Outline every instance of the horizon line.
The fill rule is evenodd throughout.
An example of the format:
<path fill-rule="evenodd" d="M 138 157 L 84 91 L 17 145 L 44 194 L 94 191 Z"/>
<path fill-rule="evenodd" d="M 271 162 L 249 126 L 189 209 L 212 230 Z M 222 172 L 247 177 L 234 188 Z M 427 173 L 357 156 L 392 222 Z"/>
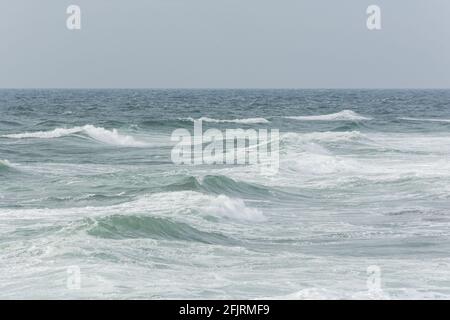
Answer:
<path fill-rule="evenodd" d="M 0 87 L 0 90 L 450 90 L 450 87 L 273 87 L 275 88 L 267 87 Z"/>

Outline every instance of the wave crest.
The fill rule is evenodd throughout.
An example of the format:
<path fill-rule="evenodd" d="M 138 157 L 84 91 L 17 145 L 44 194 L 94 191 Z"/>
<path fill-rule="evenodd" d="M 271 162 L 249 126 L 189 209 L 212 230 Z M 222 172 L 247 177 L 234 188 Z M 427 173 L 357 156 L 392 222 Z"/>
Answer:
<path fill-rule="evenodd" d="M 4 159 L 5 160 L 0 159 L 0 171 L 5 170 L 13 169 L 13 166 L 8 160 Z"/>
<path fill-rule="evenodd" d="M 258 124 L 269 123 L 270 121 L 264 118 L 254 118 L 236 119 L 226 120 L 210 118 L 206 117 L 202 117 L 198 119 L 195 119 L 190 117 L 188 118 L 180 118 L 179 120 L 189 121 L 196 122 L 194 121 L 199 121 L 217 123 L 227 123 L 248 124 Z"/>
<path fill-rule="evenodd" d="M 293 116 L 285 117 L 285 118 L 297 120 L 308 121 L 349 121 L 368 120 L 372 120 L 372 118 L 363 116 L 351 110 L 344 110 L 339 112 L 330 114 L 323 115 L 303 116 Z"/>
<path fill-rule="evenodd" d="M 147 238 L 161 240 L 184 241 L 192 241 L 210 244 L 230 244 L 234 241 L 219 233 L 205 232 L 191 226 L 185 223 L 175 221 L 160 217 L 129 215 L 111 215 L 113 216 L 102 217 L 95 220 L 89 218 L 86 220 L 89 225 L 94 225 L 86 231 L 89 235 L 100 238 L 113 239 L 117 240 L 126 239 L 143 239 Z"/>
<path fill-rule="evenodd" d="M 230 198 L 224 195 L 220 195 L 215 198 L 211 200 L 209 204 L 204 210 L 209 213 L 220 216 L 239 220 L 258 221 L 262 221 L 266 220 L 262 212 L 255 208 L 251 208 L 247 207 L 242 199 L 234 198 Z"/>
<path fill-rule="evenodd" d="M 49 131 L 28 132 L 16 134 L 11 134 L 3 135 L 4 138 L 19 139 L 33 138 L 38 139 L 50 139 L 62 137 L 80 133 L 85 134 L 95 140 L 106 144 L 122 146 L 144 147 L 148 145 L 147 143 L 136 140 L 134 137 L 126 135 L 122 135 L 118 133 L 117 129 L 108 130 L 104 128 L 91 125 L 86 125 L 84 126 L 69 128 L 59 128 Z"/>

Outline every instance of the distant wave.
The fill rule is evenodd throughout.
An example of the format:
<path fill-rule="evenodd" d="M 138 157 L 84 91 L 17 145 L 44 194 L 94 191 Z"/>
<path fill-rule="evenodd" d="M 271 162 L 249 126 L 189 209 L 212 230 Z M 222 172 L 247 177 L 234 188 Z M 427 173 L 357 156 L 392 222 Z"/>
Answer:
<path fill-rule="evenodd" d="M 198 119 L 194 119 L 194 118 L 189 117 L 187 118 L 181 118 L 178 120 L 190 121 L 194 122 L 195 121 L 200 121 L 218 123 L 227 123 L 248 124 L 269 123 L 270 121 L 264 118 L 253 118 L 237 119 L 227 120 L 215 119 L 206 117 L 202 117 Z"/>
<path fill-rule="evenodd" d="M 417 118 L 404 117 L 400 118 L 397 118 L 401 120 L 412 121 L 417 121 L 434 122 L 441 122 L 450 123 L 450 119 L 444 119 L 422 118 Z"/>
<path fill-rule="evenodd" d="M 13 167 L 13 166 L 8 160 L 4 159 L 5 160 L 0 159 L 0 171 L 5 170 L 12 169 Z"/>
<path fill-rule="evenodd" d="M 83 129 L 80 127 L 74 127 L 76 128 L 68 129 L 58 128 L 51 131 L 26 132 L 24 133 L 14 134 L 10 134 L 2 135 L 2 137 L 15 139 L 36 138 L 45 139 L 49 139 L 56 138 L 73 134 L 81 132 Z"/>
<path fill-rule="evenodd" d="M 122 146 L 143 147 L 147 145 L 145 142 L 137 141 L 134 137 L 126 135 L 120 135 L 116 129 L 109 130 L 91 125 L 86 125 L 81 127 L 67 128 L 57 128 L 51 131 L 26 132 L 24 133 L 3 135 L 2 137 L 16 139 L 34 138 L 39 139 L 50 139 L 62 137 L 80 133 L 85 134 L 98 141 L 106 144 Z"/>
<path fill-rule="evenodd" d="M 323 115 L 303 116 L 291 116 L 285 117 L 285 118 L 297 120 L 308 121 L 347 121 L 368 120 L 372 120 L 372 118 L 363 116 L 353 111 L 349 110 L 344 110 L 339 112 L 330 114 Z"/>
<path fill-rule="evenodd" d="M 9 161 L 5 159 L 4 160 L 0 159 L 0 175 L 14 173 L 16 173 L 20 171 L 17 167 L 17 165 L 12 163 Z M 1 194 L 0 196 L 0 200 L 2 198 Z"/>
<path fill-rule="evenodd" d="M 1 160 L 0 158 L 0 165 L 10 167 L 11 165 L 11 163 L 7 160 L 5 159 Z"/>

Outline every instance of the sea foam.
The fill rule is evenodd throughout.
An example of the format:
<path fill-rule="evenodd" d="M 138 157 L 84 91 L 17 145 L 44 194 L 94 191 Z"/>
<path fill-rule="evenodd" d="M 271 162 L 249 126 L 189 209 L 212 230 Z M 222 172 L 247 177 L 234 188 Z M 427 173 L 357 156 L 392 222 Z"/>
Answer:
<path fill-rule="evenodd" d="M 422 118 L 415 118 L 407 117 L 403 117 L 401 118 L 397 118 L 401 120 L 412 121 L 416 121 L 433 122 L 441 122 L 450 123 L 450 119 L 444 119 Z"/>
<path fill-rule="evenodd" d="M 324 132 L 317 132 L 303 133 L 289 132 L 281 136 L 281 141 L 293 141 L 308 142 L 312 141 L 321 142 L 328 142 L 347 141 L 351 141 L 363 138 L 366 138 L 365 135 L 358 131 L 335 132 L 331 131 L 332 132 L 328 131 Z"/>
<path fill-rule="evenodd" d="M 194 208 L 206 214 L 219 217 L 236 220 L 253 221 L 264 221 L 265 217 L 259 209 L 248 207 L 242 199 L 238 198 L 233 198 L 223 195 L 214 196 L 192 191 L 181 191 L 177 192 L 165 192 L 148 195 L 141 197 L 136 200 L 119 206 L 119 207 L 128 211 L 142 211 L 151 210 L 154 212 L 168 212 L 166 211 L 177 212 L 185 208 Z"/>

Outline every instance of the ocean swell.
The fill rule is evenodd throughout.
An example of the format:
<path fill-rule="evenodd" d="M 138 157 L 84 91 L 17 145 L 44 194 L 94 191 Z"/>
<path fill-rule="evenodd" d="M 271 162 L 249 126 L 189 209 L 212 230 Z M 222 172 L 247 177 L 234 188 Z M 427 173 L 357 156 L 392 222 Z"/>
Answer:
<path fill-rule="evenodd" d="M 87 224 L 92 226 L 88 229 L 87 233 L 92 236 L 102 238 L 118 240 L 127 239 L 142 239 L 147 238 L 159 240 L 186 241 L 192 241 L 210 244 L 220 244 L 224 245 L 233 243 L 232 239 L 230 239 L 220 234 L 211 232 L 205 232 L 197 229 L 187 224 L 170 220 L 165 218 L 148 216 L 126 215 L 114 215 L 110 216 L 94 219 L 87 219 Z"/>

